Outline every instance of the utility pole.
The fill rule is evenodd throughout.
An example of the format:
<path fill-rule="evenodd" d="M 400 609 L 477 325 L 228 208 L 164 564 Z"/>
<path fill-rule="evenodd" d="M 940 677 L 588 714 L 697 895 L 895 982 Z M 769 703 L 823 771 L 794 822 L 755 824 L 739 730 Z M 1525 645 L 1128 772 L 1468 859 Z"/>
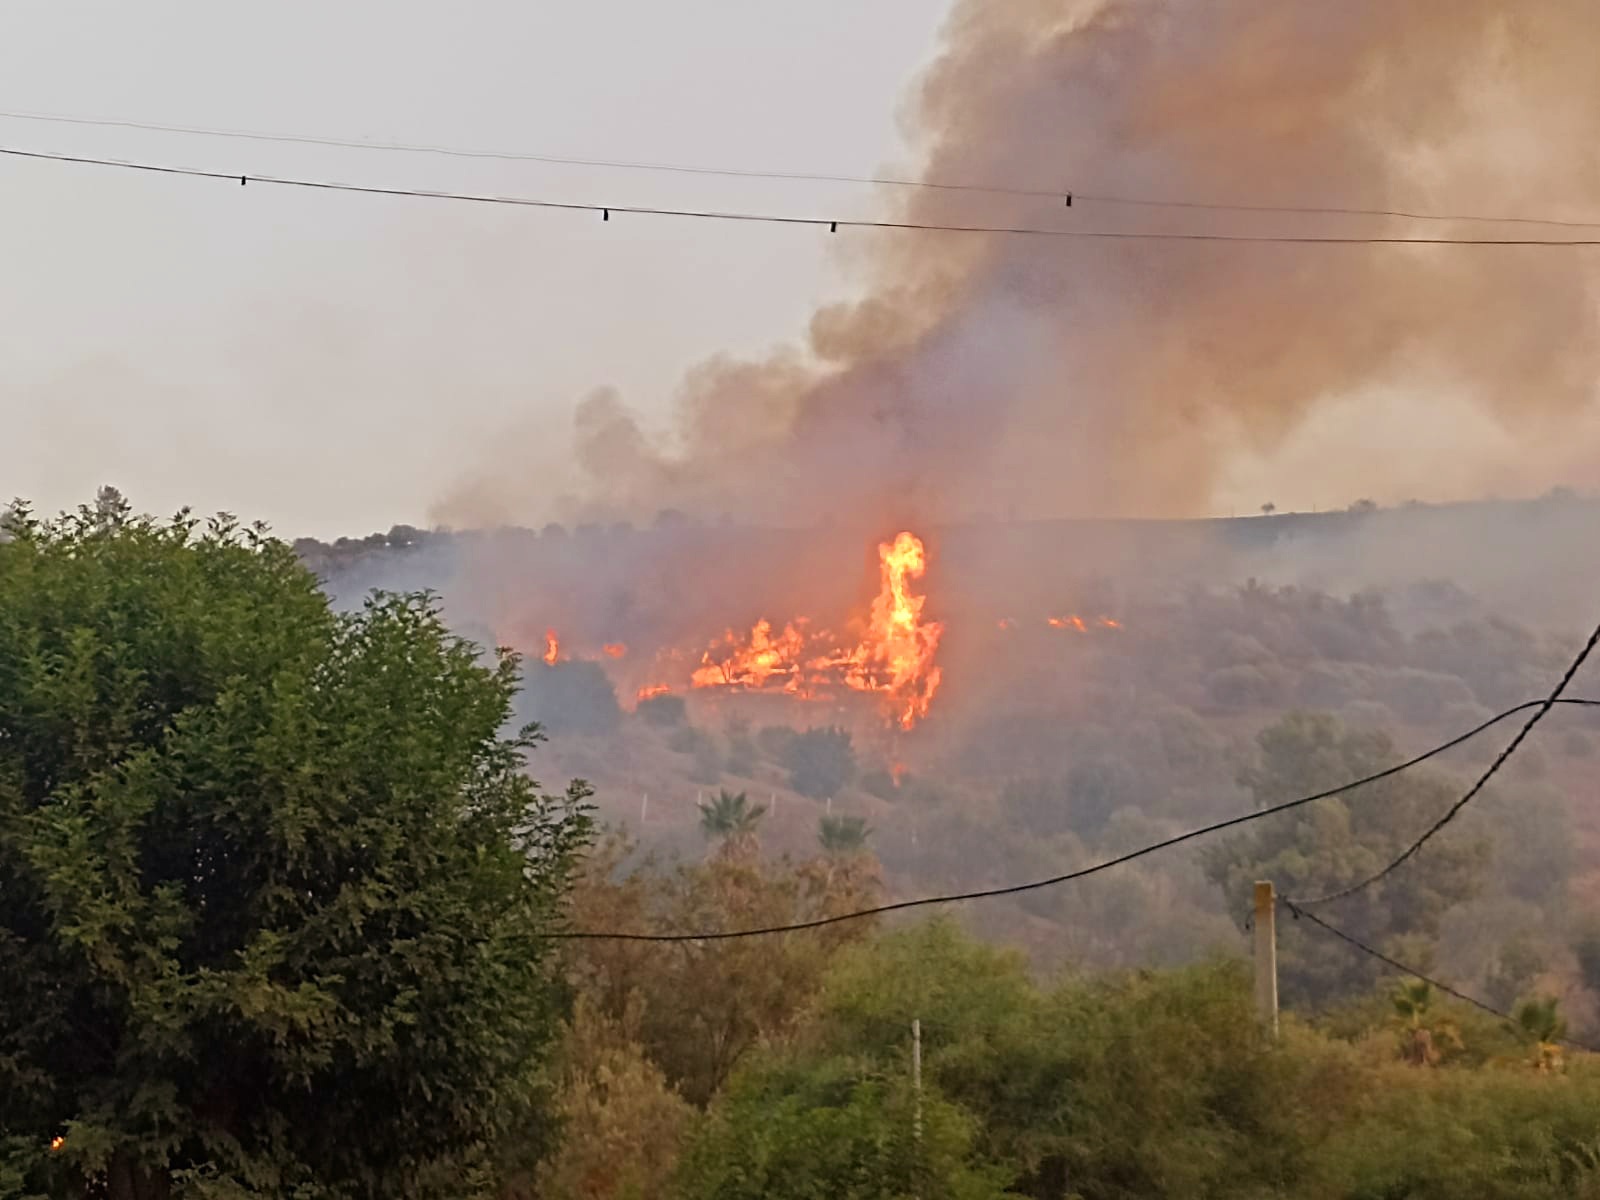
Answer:
<path fill-rule="evenodd" d="M 1276 1041 L 1278 1031 L 1278 998 L 1275 929 L 1275 913 L 1276 907 L 1274 885 L 1269 881 L 1256 881 L 1254 888 L 1254 908 L 1253 917 L 1255 982 L 1254 993 L 1258 1019 L 1271 1038 Z"/>

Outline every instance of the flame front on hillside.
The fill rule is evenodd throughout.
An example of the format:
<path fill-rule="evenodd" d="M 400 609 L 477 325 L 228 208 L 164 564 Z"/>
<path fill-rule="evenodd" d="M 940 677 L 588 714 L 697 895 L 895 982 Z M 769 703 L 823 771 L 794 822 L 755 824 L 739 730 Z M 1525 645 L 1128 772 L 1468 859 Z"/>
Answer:
<path fill-rule="evenodd" d="M 882 695 L 888 715 L 900 728 L 910 730 L 926 713 L 940 682 L 941 670 L 933 662 L 944 627 L 922 619 L 926 597 L 912 592 L 911 585 L 925 574 L 928 559 L 922 541 L 911 532 L 901 532 L 893 541 L 879 545 L 880 586 L 859 641 L 854 646 L 837 646 L 826 632 L 810 635 L 806 618 L 791 620 L 775 635 L 771 622 L 763 617 L 743 639 L 729 629 L 720 642 L 706 651 L 691 678 L 692 687 L 760 689 L 780 685 L 785 693 L 813 697 L 840 687 Z"/>

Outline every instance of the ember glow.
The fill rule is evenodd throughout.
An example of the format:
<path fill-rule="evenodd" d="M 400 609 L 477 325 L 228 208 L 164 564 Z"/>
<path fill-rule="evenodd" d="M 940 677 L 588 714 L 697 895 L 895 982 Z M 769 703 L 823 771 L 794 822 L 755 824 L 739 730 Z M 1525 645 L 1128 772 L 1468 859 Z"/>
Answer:
<path fill-rule="evenodd" d="M 671 685 L 664 684 L 652 684 L 639 688 L 636 694 L 636 703 L 644 701 L 660 695 L 667 695 L 672 693 Z"/>
<path fill-rule="evenodd" d="M 622 643 L 607 643 L 602 646 L 602 652 L 608 657 L 614 659 L 620 659 L 626 656 L 627 652 L 627 646 Z"/>
<path fill-rule="evenodd" d="M 549 665 L 555 665 L 560 659 L 560 646 L 558 636 L 554 628 L 546 629 L 545 637 L 546 647 L 542 660 Z"/>

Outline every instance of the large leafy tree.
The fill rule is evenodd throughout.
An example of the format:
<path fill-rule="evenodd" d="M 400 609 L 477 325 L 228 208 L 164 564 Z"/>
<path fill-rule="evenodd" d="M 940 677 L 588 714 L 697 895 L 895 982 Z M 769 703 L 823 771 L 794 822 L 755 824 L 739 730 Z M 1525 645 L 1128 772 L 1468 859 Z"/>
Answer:
<path fill-rule="evenodd" d="M 531 1142 L 542 1127 L 536 1071 L 558 1020 L 559 995 L 540 932 L 552 922 L 587 827 L 583 787 L 543 797 L 521 768 L 533 731 L 502 737 L 517 679 L 513 658 L 484 666 L 475 647 L 451 636 L 427 596 L 376 597 L 354 614 L 336 614 L 288 546 L 229 520 L 152 522 L 105 495 L 95 506 L 47 523 L 14 509 L 0 552 L 0 1193 L 143 1199 L 172 1195 L 366 1197 L 468 1195 L 491 1178 L 494 1148 L 511 1120 Z"/>
<path fill-rule="evenodd" d="M 1437 773 L 1415 768 L 1360 789 L 1256 822 L 1241 835 L 1218 844 L 1205 857 L 1206 874 L 1223 889 L 1229 908 L 1243 920 L 1253 880 L 1271 880 L 1286 897 L 1319 896 L 1371 877 L 1442 816 L 1460 793 L 1460 785 Z M 1445 911 L 1476 894 L 1489 862 L 1488 844 L 1447 828 L 1410 861 L 1378 883 L 1328 907 L 1328 916 L 1353 934 L 1425 970 Z M 1260 732 L 1256 759 L 1240 775 L 1259 808 L 1348 782 L 1392 765 L 1400 756 L 1383 733 L 1345 728 L 1336 718 L 1323 714 L 1293 713 Z M 1322 1002 L 1369 989 L 1377 977 L 1377 964 L 1333 939 L 1280 921 L 1279 985 L 1287 1003 Z"/>

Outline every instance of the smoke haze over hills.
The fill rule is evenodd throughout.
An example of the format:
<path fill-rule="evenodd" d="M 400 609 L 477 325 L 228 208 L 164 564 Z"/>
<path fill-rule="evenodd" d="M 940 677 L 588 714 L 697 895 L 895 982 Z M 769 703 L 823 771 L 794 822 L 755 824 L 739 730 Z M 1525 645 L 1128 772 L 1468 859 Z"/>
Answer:
<path fill-rule="evenodd" d="M 664 507 L 791 524 L 856 514 L 877 525 L 988 515 L 1193 515 L 1292 479 L 1303 490 L 1432 499 L 1600 482 L 1595 395 L 1600 342 L 1595 316 L 1595 250 L 1535 248 L 1258 245 L 883 232 L 852 235 L 847 245 L 865 293 L 814 314 L 803 343 L 754 361 L 712 358 L 681 380 L 668 429 L 653 429 L 606 387 L 579 402 L 573 428 L 584 485 L 565 502 L 566 515 L 639 518 Z M 906 105 L 928 180 L 1259 205 L 1365 207 L 1592 219 L 1600 192 L 1600 84 L 1589 53 L 1600 40 L 1600 9 L 1583 0 L 1304 4 L 1243 0 L 1197 5 L 1115 0 L 1073 4 L 968 0 L 950 15 L 941 52 Z M 884 198 L 889 216 L 909 221 L 1237 234 L 1457 236 L 1560 235 L 1553 227 L 1154 208 L 968 192 L 898 190 Z M 435 514 L 453 524 L 490 523 L 549 514 L 554 498 L 512 467 L 473 472 Z"/>

